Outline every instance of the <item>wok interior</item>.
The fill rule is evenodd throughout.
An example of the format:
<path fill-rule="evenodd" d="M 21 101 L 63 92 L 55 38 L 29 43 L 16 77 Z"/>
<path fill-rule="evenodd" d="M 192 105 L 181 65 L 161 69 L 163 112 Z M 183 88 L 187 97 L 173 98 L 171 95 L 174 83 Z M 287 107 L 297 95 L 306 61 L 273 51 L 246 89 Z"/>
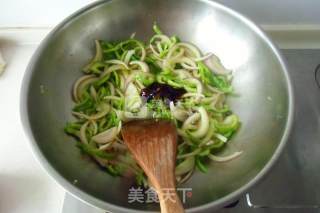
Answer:
<path fill-rule="evenodd" d="M 45 41 L 30 67 L 31 76 L 27 93 L 27 108 L 31 130 L 42 153 L 57 172 L 71 183 L 76 180 L 74 186 L 96 199 L 100 200 L 99 207 L 108 208 L 107 203 L 124 207 L 142 210 L 158 209 L 157 205 L 152 204 L 128 203 L 128 190 L 134 183 L 134 179 L 114 178 L 98 167 L 96 163 L 83 155 L 75 145 L 73 138 L 66 135 L 63 130 L 65 123 L 72 118 L 71 111 L 73 104 L 71 98 L 71 90 L 73 82 L 81 75 L 81 69 L 94 54 L 94 39 L 115 40 L 127 39 L 134 31 L 137 38 L 145 40 L 151 36 L 152 25 L 156 21 L 165 33 L 169 35 L 177 35 L 185 41 L 191 42 L 198 46 L 203 52 L 212 52 L 219 56 L 223 63 L 234 72 L 233 85 L 237 94 L 228 100 L 232 108 L 240 117 L 242 124 L 240 130 L 221 155 L 232 151 L 243 150 L 241 158 L 225 163 L 211 163 L 209 172 L 205 174 L 196 171 L 190 180 L 181 187 L 192 188 L 193 196 L 186 201 L 185 208 L 197 207 L 219 199 L 239 189 L 256 176 L 272 157 L 283 136 L 287 122 L 289 102 L 287 81 L 282 66 L 273 51 L 256 28 L 222 8 L 203 1 L 182 0 L 172 1 L 167 0 L 153 1 L 120 0 L 109 2 L 99 3 L 71 19 L 61 26 Z M 39 88 L 43 86 L 45 92 L 42 94 Z M 87 196 L 80 197 L 88 201 Z"/>

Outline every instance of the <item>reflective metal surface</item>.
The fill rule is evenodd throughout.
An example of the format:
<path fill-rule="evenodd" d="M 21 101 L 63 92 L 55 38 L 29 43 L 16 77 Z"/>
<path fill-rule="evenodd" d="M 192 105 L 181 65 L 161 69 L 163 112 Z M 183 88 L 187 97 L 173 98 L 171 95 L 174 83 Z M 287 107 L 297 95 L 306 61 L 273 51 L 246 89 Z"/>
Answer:
<path fill-rule="evenodd" d="M 279 162 L 262 182 L 251 190 L 245 197 L 241 198 L 239 205 L 232 209 L 216 211 L 219 213 L 314 213 L 320 213 L 320 174 L 319 170 L 320 154 L 320 89 L 317 84 L 315 77 L 316 68 L 320 63 L 320 50 L 284 50 L 283 52 L 288 62 L 288 66 L 292 79 L 295 91 L 295 121 L 293 125 L 293 129 L 283 154 L 280 158 Z"/>
<path fill-rule="evenodd" d="M 239 95 L 228 99 L 234 110 L 241 118 L 242 126 L 239 132 L 222 154 L 237 150 L 243 150 L 244 154 L 236 160 L 226 163 L 212 163 L 207 174 L 196 172 L 190 180 L 181 187 L 192 188 L 193 195 L 185 205 L 189 212 L 206 212 L 219 208 L 236 199 L 258 181 L 271 167 L 279 156 L 288 136 L 293 116 L 293 96 L 291 86 L 285 66 L 278 52 L 265 35 L 251 22 L 235 12 L 220 5 L 208 1 L 182 0 L 171 1 L 167 0 L 119 0 L 99 2 L 87 7 L 68 18 L 55 29 L 43 42 L 30 63 L 23 82 L 21 114 L 35 154 L 50 175 L 70 192 L 88 203 L 113 212 L 136 212 L 140 210 L 158 210 L 158 205 L 152 204 L 128 203 L 128 190 L 135 180 L 111 177 L 91 160 L 83 156 L 73 142 L 72 138 L 64 134 L 63 128 L 67 120 L 73 119 L 70 112 L 72 107 L 71 94 L 72 83 L 81 75 L 80 71 L 94 53 L 94 39 L 118 40 L 128 38 L 134 31 L 139 39 L 147 39 L 151 34 L 151 26 L 155 20 L 166 33 L 178 35 L 184 40 L 193 42 L 203 50 L 215 52 L 227 67 L 234 70 L 234 88 Z"/>
<path fill-rule="evenodd" d="M 279 161 L 265 179 L 250 190 L 246 195 L 241 197 L 238 202 L 231 208 L 224 208 L 213 212 L 217 213 L 316 213 L 320 212 L 320 175 L 319 171 L 320 153 L 320 119 L 320 88 L 318 88 L 314 77 L 317 69 L 315 69 L 320 63 L 320 50 L 283 50 L 284 55 L 288 62 L 288 66 L 296 93 L 295 104 L 296 108 L 295 119 L 293 126 L 293 130 L 289 138 L 288 143 Z M 65 197 L 62 213 L 104 213 L 105 211 L 95 209 L 86 205 L 67 193 Z"/>

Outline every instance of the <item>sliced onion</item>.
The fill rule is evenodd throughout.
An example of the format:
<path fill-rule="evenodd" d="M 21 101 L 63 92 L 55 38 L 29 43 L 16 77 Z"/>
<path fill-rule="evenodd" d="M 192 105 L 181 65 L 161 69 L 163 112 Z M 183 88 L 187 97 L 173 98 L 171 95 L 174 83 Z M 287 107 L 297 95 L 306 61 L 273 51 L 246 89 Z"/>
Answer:
<path fill-rule="evenodd" d="M 198 68 L 198 67 L 195 62 L 190 59 L 191 58 L 184 57 L 180 59 L 180 63 L 183 68 L 191 70 L 197 70 Z M 178 59 L 177 61 L 179 61 Z"/>
<path fill-rule="evenodd" d="M 220 134 L 216 133 L 215 134 L 214 133 L 215 137 L 225 143 L 228 141 L 228 138 Z"/>
<path fill-rule="evenodd" d="M 95 56 L 88 65 L 87 64 L 84 68 L 85 71 L 89 70 L 90 66 L 95 62 L 100 61 L 103 59 L 103 53 L 102 48 L 99 41 L 97 40 L 95 40 L 95 46 L 96 52 Z"/>
<path fill-rule="evenodd" d="M 127 64 L 128 64 L 131 58 L 135 53 L 135 50 L 129 50 L 126 55 L 124 59 L 124 63 Z"/>
<path fill-rule="evenodd" d="M 187 111 L 177 107 L 175 107 L 173 102 L 170 102 L 169 104 L 170 110 L 173 116 L 178 120 L 183 122 L 184 121 L 188 118 L 188 113 Z"/>
<path fill-rule="evenodd" d="M 124 117 L 126 121 L 134 119 L 146 119 L 151 117 L 150 112 L 149 112 L 147 107 L 145 106 L 143 107 L 142 107 L 140 111 L 137 113 L 128 112 L 124 112 Z"/>
<path fill-rule="evenodd" d="M 103 99 L 106 100 L 120 100 L 123 98 L 116 96 L 104 96 Z"/>
<path fill-rule="evenodd" d="M 130 83 L 126 89 L 125 94 L 125 109 L 128 111 L 134 111 L 140 108 L 142 104 L 142 100 L 139 93 L 137 88 L 136 87 L 133 83 Z"/>
<path fill-rule="evenodd" d="M 78 79 L 75 83 L 73 87 L 73 97 L 76 102 L 80 101 L 81 95 L 85 87 L 90 84 L 99 79 L 93 75 L 86 75 Z"/>
<path fill-rule="evenodd" d="M 152 44 L 149 45 L 151 52 L 152 50 L 152 52 L 156 57 L 156 58 L 160 60 L 161 58 L 160 59 L 160 54 L 155 50 Z"/>
<path fill-rule="evenodd" d="M 164 60 L 163 61 L 160 67 L 163 68 L 172 68 L 171 65 L 170 60 L 166 59 Z"/>
<path fill-rule="evenodd" d="M 135 85 L 136 85 L 139 91 L 140 91 L 144 88 L 146 87 L 139 81 L 135 81 Z"/>
<path fill-rule="evenodd" d="M 125 83 L 124 90 L 126 90 L 127 89 L 129 84 L 132 83 L 132 82 L 137 74 L 136 71 L 132 71 L 134 72 L 132 73 L 125 79 Z"/>
<path fill-rule="evenodd" d="M 199 148 L 189 153 L 183 154 L 184 155 L 179 155 L 178 154 L 177 159 L 181 159 L 197 155 L 198 154 L 201 152 L 201 148 L 200 150 Z"/>
<path fill-rule="evenodd" d="M 227 74 L 231 72 L 231 70 L 226 69 L 222 64 L 220 60 L 216 55 L 212 54 L 211 57 L 207 58 L 207 60 L 205 60 L 205 64 L 215 73 L 218 74 L 223 75 Z"/>
<path fill-rule="evenodd" d="M 197 109 L 201 116 L 200 122 L 199 124 L 199 128 L 195 131 L 190 132 L 191 135 L 196 138 L 200 138 L 204 137 L 207 133 L 209 128 L 209 118 L 207 112 L 204 108 L 205 107 L 200 107 Z"/>
<path fill-rule="evenodd" d="M 153 117 L 146 106 L 143 106 L 139 112 L 135 113 L 129 112 L 127 111 L 115 110 L 116 113 L 118 118 L 122 121 L 125 122 L 127 122 L 131 120 L 140 119 L 147 119 Z"/>
<path fill-rule="evenodd" d="M 242 151 L 237 151 L 239 152 L 236 152 L 228 156 L 218 156 L 211 154 L 208 155 L 209 158 L 214 161 L 219 162 L 226 162 L 234 159 L 238 157 L 242 154 Z"/>
<path fill-rule="evenodd" d="M 223 94 L 224 93 L 220 90 L 216 88 L 209 85 L 206 85 L 206 86 L 211 92 Z"/>
<path fill-rule="evenodd" d="M 211 102 L 210 106 L 214 109 L 216 109 L 218 107 L 224 107 L 222 106 L 225 100 L 225 96 L 221 94 L 217 94 L 215 99 Z"/>
<path fill-rule="evenodd" d="M 99 41 L 97 40 L 95 40 L 96 54 L 93 60 L 94 61 L 101 61 L 103 57 L 102 48 Z"/>
<path fill-rule="evenodd" d="M 139 42 L 137 42 L 137 44 L 139 47 L 141 51 L 141 54 L 140 61 L 144 61 L 146 56 L 146 51 L 143 45 Z"/>
<path fill-rule="evenodd" d="M 93 133 L 94 135 L 97 134 L 98 130 L 98 126 L 96 122 L 97 121 L 91 120 L 91 124 L 92 124 L 94 128 L 94 132 Z"/>
<path fill-rule="evenodd" d="M 192 78 L 188 79 L 184 79 L 187 81 L 191 83 L 195 84 L 197 89 L 196 89 L 198 94 L 201 94 L 202 96 L 203 90 L 203 86 L 201 82 L 195 78 Z"/>
<path fill-rule="evenodd" d="M 196 112 L 197 113 L 194 113 L 185 120 L 182 126 L 183 131 L 184 130 L 189 129 L 190 125 L 191 125 L 200 119 L 201 117 L 200 113 Z"/>
<path fill-rule="evenodd" d="M 181 128 L 182 129 L 178 128 L 177 127 L 177 131 L 178 135 L 184 138 L 187 138 L 188 136 L 185 131 Z M 186 141 L 185 140 L 185 142 L 186 142 Z"/>
<path fill-rule="evenodd" d="M 161 43 L 164 43 L 168 45 L 169 47 L 172 46 L 172 42 L 171 42 L 170 38 L 165 35 L 156 35 L 152 37 L 149 47 L 151 51 L 156 57 L 158 60 L 162 60 L 160 56 L 162 51 L 164 51 L 161 45 Z M 156 50 L 155 48 L 156 46 Z M 155 41 L 156 40 L 158 41 Z"/>
<path fill-rule="evenodd" d="M 182 51 L 180 50 L 177 54 L 176 52 L 179 48 L 180 47 L 176 44 L 172 46 L 169 50 L 166 56 L 166 59 L 174 59 L 174 58 L 176 59 L 181 57 L 179 53 L 179 52 L 183 52 L 182 53 L 182 55 L 184 54 L 184 50 L 182 48 Z M 174 54 L 174 53 L 176 53 L 175 57 Z M 179 57 L 176 56 L 178 55 Z"/>
<path fill-rule="evenodd" d="M 196 47 L 193 45 L 189 43 L 184 42 L 181 42 L 176 44 L 178 47 L 184 47 L 186 51 L 188 51 L 190 54 L 191 52 L 190 56 L 195 59 L 198 58 L 202 57 L 201 56 L 200 52 L 197 47 Z"/>
<path fill-rule="evenodd" d="M 117 89 L 115 89 L 116 94 L 117 94 L 122 98 L 124 98 L 124 96 L 122 92 L 121 93 L 121 89 L 120 91 L 117 87 Z"/>
<path fill-rule="evenodd" d="M 206 143 L 204 144 L 208 146 L 213 144 L 216 143 L 212 140 L 210 140 L 206 142 Z"/>
<path fill-rule="evenodd" d="M 184 98 L 191 97 L 202 98 L 206 97 L 202 94 L 198 93 L 193 93 L 190 92 L 186 93 L 180 97 Z"/>
<path fill-rule="evenodd" d="M 115 94 L 115 90 L 114 85 L 110 82 L 108 82 L 108 85 L 110 90 L 111 96 L 114 96 Z"/>
<path fill-rule="evenodd" d="M 128 64 L 133 65 L 138 65 L 141 69 L 141 71 L 145 72 L 149 72 L 149 67 L 145 62 L 139 61 L 132 61 Z"/>
<path fill-rule="evenodd" d="M 125 89 L 125 77 L 121 74 L 119 75 L 120 85 L 119 86 L 122 91 L 126 90 Z"/>
<path fill-rule="evenodd" d="M 182 179 L 178 181 L 179 183 L 180 184 L 181 184 L 187 181 L 192 175 L 194 171 L 194 168 L 188 172 Z"/>
<path fill-rule="evenodd" d="M 119 118 L 121 121 L 125 121 L 124 112 L 125 111 L 119 110 L 114 109 L 114 110 L 116 114 L 118 119 Z"/>
<path fill-rule="evenodd" d="M 118 129 L 117 127 L 113 127 L 109 129 L 96 135 L 92 137 L 92 140 L 96 142 L 96 143 L 103 144 L 107 143 L 115 139 L 115 138 L 118 133 Z"/>
<path fill-rule="evenodd" d="M 182 57 L 183 59 L 184 51 L 182 48 L 176 55 L 173 55 L 174 52 L 170 52 L 169 50 L 170 56 L 168 56 L 168 53 L 166 59 L 164 59 L 162 65 L 163 63 L 163 67 L 166 67 L 164 68 L 168 67 L 172 69 L 173 69 L 172 67 L 172 63 L 177 63 L 177 61 L 181 60 Z"/>
<path fill-rule="evenodd" d="M 103 117 L 107 114 L 108 114 L 111 108 L 109 105 L 105 104 L 104 103 L 103 109 L 99 112 L 93 115 L 87 115 L 82 113 L 76 112 L 72 112 L 72 114 L 82 118 L 84 118 L 88 120 L 96 120 Z"/>
<path fill-rule="evenodd" d="M 204 138 L 202 139 L 200 145 L 199 143 L 199 147 L 200 147 L 211 144 L 212 143 L 214 142 L 211 140 L 211 139 L 214 134 L 214 131 L 210 129 L 209 130 Z"/>
<path fill-rule="evenodd" d="M 220 140 L 225 143 L 227 143 L 228 139 L 228 138 L 223 135 L 216 133 L 213 135 Z"/>
<path fill-rule="evenodd" d="M 175 175 L 179 176 L 184 174 L 190 171 L 191 170 L 193 170 L 195 164 L 195 160 L 194 156 L 192 156 L 185 158 L 181 163 L 176 166 L 175 171 Z"/>
<path fill-rule="evenodd" d="M 209 53 L 205 54 L 205 55 L 198 58 L 194 58 L 193 60 L 197 62 L 199 61 L 203 61 L 208 59 L 208 58 L 212 57 L 213 53 Z"/>
<path fill-rule="evenodd" d="M 88 144 L 88 141 L 86 135 L 86 133 L 87 127 L 89 123 L 88 121 L 86 122 L 81 126 L 80 131 L 80 139 L 82 143 L 87 144 Z"/>
<path fill-rule="evenodd" d="M 180 63 L 183 68 L 190 70 L 197 70 L 198 68 L 195 62 L 189 58 L 185 57 L 181 57 L 179 58 L 178 58 L 174 60 L 170 60 L 170 62 L 176 64 L 176 63 Z"/>
<path fill-rule="evenodd" d="M 91 86 L 90 89 L 90 95 L 95 99 L 93 100 L 97 100 L 97 93 L 95 88 L 93 87 L 95 86 Z"/>
<path fill-rule="evenodd" d="M 104 62 L 108 64 L 122 65 L 125 69 L 129 69 L 129 68 L 123 61 L 115 59 L 111 59 L 113 60 L 108 60 Z"/>
<path fill-rule="evenodd" d="M 202 103 L 207 104 L 214 102 L 217 98 L 218 98 L 219 94 L 214 94 L 210 97 L 205 97 L 202 99 L 201 100 Z"/>
<path fill-rule="evenodd" d="M 160 42 L 156 42 L 156 45 L 159 51 L 160 52 L 164 51 L 163 50 Z"/>
<path fill-rule="evenodd" d="M 106 67 L 104 71 L 104 72 L 101 73 L 100 78 L 101 78 L 109 74 L 114 71 L 121 70 L 125 69 L 124 68 L 123 65 L 116 64 L 109 67 Z"/>
<path fill-rule="evenodd" d="M 100 150 L 109 150 L 107 149 L 112 148 L 112 145 L 114 141 L 110 141 L 112 142 L 109 142 L 100 146 L 99 147 Z"/>
<path fill-rule="evenodd" d="M 196 70 L 199 68 L 196 66 L 190 66 L 186 63 L 181 63 L 181 66 L 186 69 L 192 70 Z"/>
<path fill-rule="evenodd" d="M 117 129 L 118 133 L 121 131 L 122 125 L 122 121 L 120 119 Z"/>
<path fill-rule="evenodd" d="M 190 124 L 188 127 L 188 130 L 195 130 L 199 127 L 198 126 L 194 124 Z"/>
<path fill-rule="evenodd" d="M 155 40 L 157 39 L 161 41 L 159 42 L 163 42 L 168 44 L 169 46 L 171 43 L 171 41 L 169 37 L 165 35 L 161 34 L 162 35 L 156 34 L 158 35 L 154 35 L 151 39 L 151 43 Z"/>
<path fill-rule="evenodd" d="M 172 71 L 176 74 L 177 74 L 180 79 L 192 78 L 193 77 L 187 70 L 183 69 L 176 69 Z"/>
<path fill-rule="evenodd" d="M 182 57 L 183 57 L 185 51 L 183 50 L 185 49 L 180 49 L 179 52 L 178 51 L 176 55 L 172 55 L 170 56 L 170 60 L 174 60 L 172 61 L 177 60 Z"/>

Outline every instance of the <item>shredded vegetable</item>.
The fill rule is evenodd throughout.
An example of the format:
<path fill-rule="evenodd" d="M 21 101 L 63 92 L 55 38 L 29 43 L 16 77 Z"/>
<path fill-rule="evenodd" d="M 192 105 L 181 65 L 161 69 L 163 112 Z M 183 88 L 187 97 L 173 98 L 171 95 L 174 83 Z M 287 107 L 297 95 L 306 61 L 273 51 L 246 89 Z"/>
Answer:
<path fill-rule="evenodd" d="M 96 54 L 90 62 L 83 69 L 84 75 L 75 82 L 72 93 L 75 105 L 71 111 L 77 121 L 66 123 L 65 132 L 77 138 L 77 146 L 85 153 L 93 158 L 113 176 L 134 175 L 138 184 L 147 186 L 148 182 L 143 171 L 134 160 L 123 141 L 120 133 L 122 125 L 129 120 L 138 119 L 165 119 L 172 120 L 177 128 L 178 136 L 178 149 L 176 167 L 176 178 L 179 184 L 186 181 L 196 169 L 202 172 L 207 172 L 209 161 L 222 162 L 228 161 L 238 157 L 243 152 L 239 151 L 229 156 L 219 157 L 219 151 L 226 146 L 234 134 L 240 127 L 239 119 L 226 104 L 226 96 L 234 91 L 231 85 L 231 71 L 224 68 L 218 57 L 211 53 L 203 54 L 197 47 L 190 43 L 183 42 L 176 36 L 169 37 L 155 24 L 153 28 L 155 35 L 146 43 L 136 39 L 132 36 L 127 40 L 119 42 L 95 41 Z M 154 87 L 159 84 L 166 88 L 172 88 L 169 95 L 172 99 L 159 98 L 154 95 L 147 99 L 141 94 L 149 87 Z M 171 93 L 174 89 L 179 90 L 176 94 Z"/>

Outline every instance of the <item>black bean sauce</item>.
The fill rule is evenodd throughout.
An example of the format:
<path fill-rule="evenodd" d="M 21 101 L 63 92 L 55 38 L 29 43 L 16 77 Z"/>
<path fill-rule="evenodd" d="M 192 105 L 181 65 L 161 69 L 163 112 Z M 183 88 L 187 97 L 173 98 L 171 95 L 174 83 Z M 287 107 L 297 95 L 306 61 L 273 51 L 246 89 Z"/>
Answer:
<path fill-rule="evenodd" d="M 186 90 L 183 88 L 175 88 L 169 85 L 155 82 L 156 83 L 153 83 L 147 87 L 143 89 L 142 88 L 141 95 L 142 97 L 146 98 L 147 101 L 149 101 L 153 99 L 160 99 L 164 100 L 167 104 L 171 101 L 175 102 L 178 99 L 185 93 L 186 93 Z"/>

